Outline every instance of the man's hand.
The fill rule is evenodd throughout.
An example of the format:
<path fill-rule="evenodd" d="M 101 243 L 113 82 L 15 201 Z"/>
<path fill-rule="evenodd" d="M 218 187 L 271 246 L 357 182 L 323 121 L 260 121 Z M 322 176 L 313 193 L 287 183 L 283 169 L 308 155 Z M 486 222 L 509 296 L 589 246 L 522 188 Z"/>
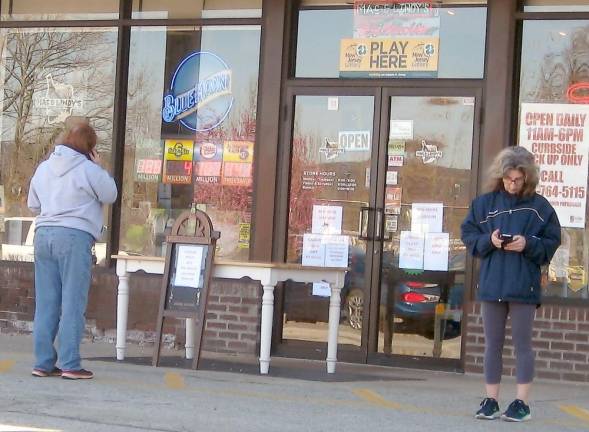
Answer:
<path fill-rule="evenodd" d="M 506 245 L 505 244 L 504 250 L 508 251 L 521 252 L 523 251 L 526 245 L 526 240 L 524 236 L 520 235 L 514 235 L 514 240 Z"/>

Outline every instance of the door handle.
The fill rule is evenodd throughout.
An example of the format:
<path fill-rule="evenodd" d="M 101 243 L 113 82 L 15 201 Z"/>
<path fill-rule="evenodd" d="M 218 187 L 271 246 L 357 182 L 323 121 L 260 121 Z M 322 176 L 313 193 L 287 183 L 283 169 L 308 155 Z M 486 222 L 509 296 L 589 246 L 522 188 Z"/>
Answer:
<path fill-rule="evenodd" d="M 384 213 L 384 208 L 376 208 L 376 227 L 375 229 L 376 233 L 374 241 L 392 241 L 392 232 L 386 231 L 385 226 L 386 215 Z"/>
<path fill-rule="evenodd" d="M 390 241 L 392 237 L 386 238 L 384 236 L 384 208 L 361 207 L 360 211 L 359 226 L 359 239 L 369 241 Z M 372 237 L 368 235 L 369 233 L 368 229 L 371 212 L 375 212 L 374 236 Z"/>
<path fill-rule="evenodd" d="M 361 207 L 360 211 L 359 224 L 359 239 L 369 241 L 373 239 L 368 236 L 368 224 L 370 213 L 374 208 L 368 207 Z"/>
<path fill-rule="evenodd" d="M 383 227 L 383 209 L 381 208 L 376 208 L 375 210 L 376 214 L 375 227 L 375 235 L 374 240 L 377 241 L 383 241 L 382 235 Z"/>

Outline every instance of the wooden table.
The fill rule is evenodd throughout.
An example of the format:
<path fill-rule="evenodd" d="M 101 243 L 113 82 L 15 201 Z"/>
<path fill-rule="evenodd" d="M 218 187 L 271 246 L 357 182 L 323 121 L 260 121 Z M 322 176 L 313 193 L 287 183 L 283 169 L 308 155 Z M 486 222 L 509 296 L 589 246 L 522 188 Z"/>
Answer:
<path fill-rule="evenodd" d="M 260 374 L 267 374 L 269 369 L 274 305 L 274 290 L 277 283 L 289 280 L 296 282 L 310 283 L 323 281 L 329 283 L 331 290 L 329 313 L 328 348 L 326 361 L 328 373 L 334 373 L 337 360 L 338 329 L 340 317 L 341 293 L 347 268 L 308 267 L 295 264 L 251 262 L 238 262 L 215 260 L 212 275 L 216 278 L 239 279 L 246 277 L 259 281 L 263 288 L 261 321 L 260 362 Z M 129 274 L 141 270 L 151 274 L 163 274 L 165 262 L 164 258 L 126 255 L 113 255 L 112 258 L 117 260 L 116 270 L 119 281 L 118 285 L 117 306 L 117 323 L 116 356 L 118 360 L 124 360 L 125 356 L 129 297 Z M 190 359 L 194 357 L 194 344 L 193 323 L 187 320 L 186 327 L 186 357 Z"/>

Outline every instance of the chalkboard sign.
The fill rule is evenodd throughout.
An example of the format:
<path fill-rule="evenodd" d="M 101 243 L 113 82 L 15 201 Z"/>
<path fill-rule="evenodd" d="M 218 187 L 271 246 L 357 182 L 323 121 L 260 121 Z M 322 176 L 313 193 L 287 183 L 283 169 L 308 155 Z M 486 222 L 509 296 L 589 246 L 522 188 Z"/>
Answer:
<path fill-rule="evenodd" d="M 194 311 L 198 311 L 201 305 L 201 298 L 204 285 L 206 264 L 206 259 L 208 252 L 208 246 L 195 244 L 173 243 L 172 246 L 170 273 L 170 280 L 168 286 L 165 309 L 168 310 L 185 311 L 189 312 Z"/>
<path fill-rule="evenodd" d="M 194 208 L 192 210 L 182 213 L 175 222 L 171 233 L 166 239 L 168 244 L 167 249 L 156 333 L 155 349 L 153 357 L 153 365 L 158 366 L 160 357 L 163 326 L 165 317 L 193 319 L 196 324 L 195 341 L 194 340 L 195 352 L 193 364 L 195 370 L 198 366 L 203 332 L 205 323 L 209 285 L 211 277 L 216 241 L 220 237 L 220 233 L 213 230 L 211 221 L 207 214 Z"/>

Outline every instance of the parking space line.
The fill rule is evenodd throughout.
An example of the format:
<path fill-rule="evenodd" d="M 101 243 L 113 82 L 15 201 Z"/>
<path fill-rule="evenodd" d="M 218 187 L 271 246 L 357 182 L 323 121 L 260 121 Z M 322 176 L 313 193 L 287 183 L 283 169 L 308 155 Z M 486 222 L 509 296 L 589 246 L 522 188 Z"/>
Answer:
<path fill-rule="evenodd" d="M 20 426 L 10 425 L 4 424 L 0 424 L 0 432 L 61 432 L 61 430 L 55 429 L 44 429 L 25 426 L 26 427 Z"/>
<path fill-rule="evenodd" d="M 186 388 L 186 385 L 184 379 L 180 374 L 172 372 L 166 372 L 164 376 L 164 381 L 167 388 L 178 390 L 182 390 Z"/>
<path fill-rule="evenodd" d="M 375 392 L 369 389 L 364 388 L 362 389 L 353 389 L 352 392 L 357 396 L 367 402 L 371 404 L 376 405 L 390 409 L 399 410 L 403 409 L 403 406 L 399 404 L 385 399 Z"/>
<path fill-rule="evenodd" d="M 0 373 L 4 373 L 9 371 L 16 363 L 14 360 L 0 360 Z"/>
<path fill-rule="evenodd" d="M 589 424 L 589 411 L 587 410 L 574 405 L 559 405 L 559 408 L 566 413 L 579 419 L 588 424 Z"/>

